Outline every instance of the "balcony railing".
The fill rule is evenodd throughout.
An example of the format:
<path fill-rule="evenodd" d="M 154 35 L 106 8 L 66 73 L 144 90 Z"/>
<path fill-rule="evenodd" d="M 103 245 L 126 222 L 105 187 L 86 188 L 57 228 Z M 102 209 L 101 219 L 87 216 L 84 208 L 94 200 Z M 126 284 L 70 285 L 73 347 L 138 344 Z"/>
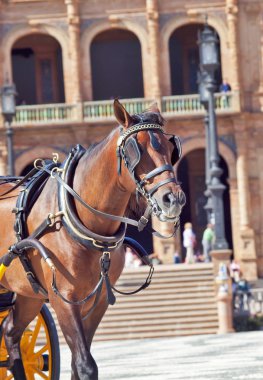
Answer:
<path fill-rule="evenodd" d="M 94 101 L 75 104 L 57 104 L 35 105 L 24 105 L 16 107 L 16 116 L 12 125 L 27 125 L 54 124 L 84 122 L 110 121 L 114 119 L 113 100 L 107 100 L 105 101 Z M 200 103 L 198 93 L 193 95 L 171 96 L 162 97 L 161 102 L 161 111 L 166 117 L 204 115 L 204 107 Z M 215 94 L 216 111 L 218 114 L 235 113 L 240 111 L 239 96 L 238 91 L 225 94 L 219 93 Z M 121 101 L 130 114 L 139 113 L 148 108 L 153 103 L 153 99 L 140 98 L 136 99 L 123 99 Z"/>
<path fill-rule="evenodd" d="M 16 107 L 16 115 L 13 124 L 22 125 L 27 124 L 44 124 L 57 122 L 60 123 L 73 121 L 77 121 L 77 110 L 75 105 L 67 104 L 56 104 L 34 105 L 25 105 Z"/>
<path fill-rule="evenodd" d="M 162 112 L 167 115 L 196 115 L 200 115 L 204 114 L 204 108 L 200 102 L 199 94 L 192 94 L 194 95 L 174 96 L 167 96 L 162 98 Z M 231 92 L 226 94 L 220 93 L 215 93 L 215 104 L 216 112 L 219 113 L 235 112 L 239 111 L 239 104 L 238 93 Z"/>
<path fill-rule="evenodd" d="M 114 119 L 113 100 L 108 100 L 104 101 L 99 101 L 83 102 L 83 109 L 84 121 L 91 121 L 101 119 L 110 118 Z M 125 99 L 121 100 L 121 102 L 129 113 L 133 114 L 142 112 L 150 106 L 154 101 L 150 99 L 140 98 L 135 99 Z"/>

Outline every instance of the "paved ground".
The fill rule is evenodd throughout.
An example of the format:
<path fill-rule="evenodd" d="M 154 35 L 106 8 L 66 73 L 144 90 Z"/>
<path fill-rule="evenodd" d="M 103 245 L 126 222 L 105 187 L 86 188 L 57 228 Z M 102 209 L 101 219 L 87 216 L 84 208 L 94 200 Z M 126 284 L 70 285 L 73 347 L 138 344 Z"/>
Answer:
<path fill-rule="evenodd" d="M 100 380 L 184 380 L 250 380 L 258 379 L 263 380 L 263 331 L 222 335 L 208 335 L 163 339 L 152 339 L 123 341 L 101 342 L 94 343 L 92 352 L 99 366 Z M 61 349 L 62 368 L 60 380 L 70 380 L 70 357 L 69 350 L 64 345 Z"/>

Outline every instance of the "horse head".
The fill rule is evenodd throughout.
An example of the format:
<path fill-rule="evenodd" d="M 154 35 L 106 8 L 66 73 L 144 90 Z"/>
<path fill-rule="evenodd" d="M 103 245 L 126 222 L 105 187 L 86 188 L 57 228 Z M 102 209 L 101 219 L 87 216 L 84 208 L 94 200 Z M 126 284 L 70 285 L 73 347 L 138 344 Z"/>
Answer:
<path fill-rule="evenodd" d="M 178 136 L 166 134 L 164 130 L 164 120 L 160 113 L 157 105 L 153 105 L 146 111 L 140 114 L 130 115 L 119 101 L 115 99 L 114 104 L 114 110 L 116 118 L 122 127 L 120 136 L 117 143 L 118 171 L 122 178 L 122 187 L 131 186 L 131 181 L 128 180 L 126 173 L 128 173 L 137 194 L 143 196 L 147 204 L 147 211 L 148 217 L 151 213 L 157 216 L 160 221 L 169 222 L 177 222 L 182 209 L 186 201 L 185 195 L 176 179 L 173 166 L 177 163 L 181 156 L 181 144 Z M 125 164 L 126 170 L 122 169 Z"/>

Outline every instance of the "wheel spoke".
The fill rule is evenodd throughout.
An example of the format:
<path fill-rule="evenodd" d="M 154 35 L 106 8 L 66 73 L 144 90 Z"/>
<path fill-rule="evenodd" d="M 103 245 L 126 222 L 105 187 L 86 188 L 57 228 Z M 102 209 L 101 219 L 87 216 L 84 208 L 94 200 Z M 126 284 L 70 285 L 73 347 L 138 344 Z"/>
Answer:
<path fill-rule="evenodd" d="M 31 341 L 28 347 L 28 352 L 31 353 L 33 352 L 38 335 L 41 327 L 41 321 L 39 317 L 38 316 L 37 322 L 36 324 L 33 332 Z"/>
<path fill-rule="evenodd" d="M 35 377 L 33 372 L 32 371 L 33 370 L 27 371 L 26 375 L 27 373 L 27 379 L 30 380 L 35 380 Z"/>
<path fill-rule="evenodd" d="M 44 352 L 48 351 L 48 344 L 47 344 L 43 346 L 39 351 L 35 352 L 33 356 L 34 358 L 38 357 L 44 353 Z"/>
<path fill-rule="evenodd" d="M 48 376 L 41 371 L 37 369 L 35 369 L 35 372 L 41 377 L 46 380 L 50 379 L 49 378 L 49 376 Z"/>
<path fill-rule="evenodd" d="M 13 375 L 12 374 L 8 375 L 5 379 L 5 380 L 9 380 L 13 379 Z"/>

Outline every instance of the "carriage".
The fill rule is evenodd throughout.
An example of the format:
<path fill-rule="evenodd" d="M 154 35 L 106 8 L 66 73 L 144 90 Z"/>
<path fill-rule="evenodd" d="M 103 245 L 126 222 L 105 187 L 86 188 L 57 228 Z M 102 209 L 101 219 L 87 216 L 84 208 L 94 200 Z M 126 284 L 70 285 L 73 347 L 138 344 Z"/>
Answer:
<path fill-rule="evenodd" d="M 42 379 L 55 380 L 59 379 L 60 369 L 60 353 L 58 336 L 54 320 L 46 304 L 44 305 L 36 318 L 27 327 L 23 333 L 21 338 L 20 347 L 23 363 L 27 379 Z M 8 369 L 9 365 L 8 354 L 3 336 L 1 334 L 0 353 L 0 380 L 6 380 L 13 379 L 13 375 Z M 14 302 L 14 294 L 11 292 L 0 293 L 0 326 L 7 315 Z"/>
<path fill-rule="evenodd" d="M 72 354 L 72 379 L 98 380 L 98 368 L 90 352 L 90 347 L 97 328 L 109 304 L 115 304 L 115 293 L 120 291 L 114 286 L 124 267 L 124 245 L 129 245 L 137 251 L 144 262 L 149 265 L 149 274 L 145 281 L 138 289 L 126 294 L 133 294 L 147 287 L 151 281 L 153 268 L 144 249 L 134 240 L 126 237 L 127 223 L 136 226 L 140 232 L 145 228 L 152 214 L 161 221 L 171 223 L 173 227 L 172 235 L 164 236 L 155 230 L 154 235 L 164 238 L 172 238 L 178 227 L 180 213 L 185 203 L 185 196 L 175 176 L 174 166 L 181 156 L 181 144 L 177 136 L 165 133 L 163 126 L 164 121 L 156 105 L 140 114 L 130 115 L 119 101 L 114 100 L 114 113 L 120 126 L 101 142 L 87 150 L 78 145 L 71 150 L 66 160 L 60 165 L 56 156 L 50 161 L 36 160 L 32 171 L 23 178 L 3 177 L 0 184 L 0 333 L 0 380 L 59 379 L 59 344 L 54 322 L 46 305 L 47 300 L 55 312 L 61 329 Z M 131 211 L 134 218 L 129 217 Z"/>

